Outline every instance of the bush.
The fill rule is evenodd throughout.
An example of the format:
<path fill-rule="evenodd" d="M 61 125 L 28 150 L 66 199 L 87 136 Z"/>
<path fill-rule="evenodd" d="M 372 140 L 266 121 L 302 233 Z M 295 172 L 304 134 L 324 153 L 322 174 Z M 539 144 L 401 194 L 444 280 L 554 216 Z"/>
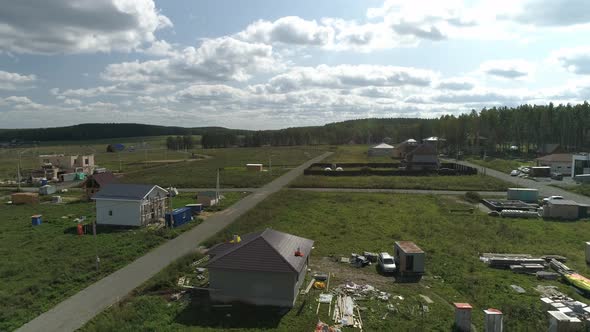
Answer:
<path fill-rule="evenodd" d="M 470 202 L 474 203 L 478 203 L 482 201 L 482 198 L 479 193 L 471 191 L 469 191 L 465 193 L 465 199 Z"/>

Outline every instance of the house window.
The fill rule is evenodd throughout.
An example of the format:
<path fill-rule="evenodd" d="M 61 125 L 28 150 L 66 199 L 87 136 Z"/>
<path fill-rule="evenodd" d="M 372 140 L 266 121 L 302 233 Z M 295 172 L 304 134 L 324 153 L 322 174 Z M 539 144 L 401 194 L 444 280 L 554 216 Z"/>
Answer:
<path fill-rule="evenodd" d="M 89 165 L 89 160 L 90 159 L 86 158 L 84 160 L 85 165 Z"/>
<path fill-rule="evenodd" d="M 111 210 L 109 210 L 109 216 L 112 216 L 113 215 L 113 211 Z"/>

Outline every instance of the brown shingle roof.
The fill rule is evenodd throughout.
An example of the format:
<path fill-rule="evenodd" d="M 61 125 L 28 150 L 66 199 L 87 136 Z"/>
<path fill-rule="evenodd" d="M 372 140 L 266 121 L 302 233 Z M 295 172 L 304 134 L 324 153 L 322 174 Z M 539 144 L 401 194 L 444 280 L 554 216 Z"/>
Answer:
<path fill-rule="evenodd" d="M 406 253 L 423 253 L 423 252 L 414 242 L 408 241 L 398 241 L 394 242 L 398 245 L 398 247 Z"/>
<path fill-rule="evenodd" d="M 231 269 L 247 271 L 282 272 L 292 272 L 299 273 L 304 266 L 310 253 L 314 242 L 308 239 L 266 228 L 263 232 L 250 233 L 241 237 L 242 241 L 236 244 L 226 243 L 213 247 L 209 252 L 213 257 L 207 264 L 207 268 Z M 301 257 L 294 255 L 298 249 L 302 253 Z"/>

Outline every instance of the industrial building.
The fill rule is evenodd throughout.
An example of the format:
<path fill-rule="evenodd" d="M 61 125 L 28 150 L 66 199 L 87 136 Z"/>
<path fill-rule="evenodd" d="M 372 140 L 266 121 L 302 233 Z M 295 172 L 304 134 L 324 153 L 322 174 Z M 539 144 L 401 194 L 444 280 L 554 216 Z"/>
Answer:
<path fill-rule="evenodd" d="M 585 204 L 581 204 L 571 200 L 559 199 L 553 199 L 548 201 L 546 205 L 543 208 L 543 218 L 561 219 L 568 220 L 575 220 L 588 217 L 588 209 L 590 206 Z"/>
<path fill-rule="evenodd" d="M 536 162 L 538 166 L 547 166 L 551 168 L 551 173 L 560 173 L 564 175 L 571 175 L 572 171 L 572 154 L 566 153 L 559 153 L 557 154 L 552 154 L 537 158 L 536 157 Z"/>
<path fill-rule="evenodd" d="M 381 143 L 372 147 L 368 150 L 368 156 L 374 157 L 377 156 L 392 156 L 393 152 L 394 146 L 385 143 Z"/>
<path fill-rule="evenodd" d="M 425 271 L 425 253 L 414 243 L 410 241 L 396 241 L 394 245 L 394 256 L 398 267 L 397 271 L 401 281 L 416 281 L 420 280 Z"/>
<path fill-rule="evenodd" d="M 213 301 L 220 302 L 232 302 L 237 301 L 257 305 L 267 305 L 285 307 L 293 307 L 301 285 L 304 281 L 310 255 L 314 242 L 308 239 L 266 228 L 260 232 L 250 233 L 240 237 L 236 236 L 230 242 L 219 244 L 211 248 L 208 253 L 211 258 L 207 265 L 209 270 L 210 296 Z"/>
<path fill-rule="evenodd" d="M 586 153 L 580 153 L 578 154 L 573 154 L 571 162 L 571 177 L 574 178 L 578 175 L 590 174 L 590 154 Z"/>
<path fill-rule="evenodd" d="M 158 221 L 164 218 L 167 207 L 167 200 L 168 192 L 164 189 L 156 185 L 124 184 L 116 184 L 112 183 L 107 185 L 91 198 L 96 201 L 96 220 L 97 224 L 107 225 L 128 226 L 144 226 L 150 223 Z"/>

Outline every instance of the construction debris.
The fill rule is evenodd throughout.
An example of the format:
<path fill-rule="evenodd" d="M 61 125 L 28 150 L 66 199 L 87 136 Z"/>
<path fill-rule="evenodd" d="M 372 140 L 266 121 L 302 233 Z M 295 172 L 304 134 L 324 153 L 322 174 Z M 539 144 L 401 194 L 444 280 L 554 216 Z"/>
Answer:
<path fill-rule="evenodd" d="M 516 292 L 520 294 L 525 293 L 525 290 L 521 287 L 517 285 L 510 285 L 511 288 Z"/>
<path fill-rule="evenodd" d="M 551 280 L 555 280 L 559 278 L 559 274 L 554 272 L 543 271 L 539 271 L 535 273 L 535 274 L 538 279 Z"/>
<path fill-rule="evenodd" d="M 308 294 L 311 288 L 315 282 L 316 280 L 313 278 L 312 278 L 309 283 L 305 290 L 301 291 L 301 294 L 306 295 L 304 294 Z"/>
<path fill-rule="evenodd" d="M 585 303 L 577 301 L 558 291 L 555 286 L 543 286 L 539 285 L 535 289 L 543 294 L 540 299 L 543 304 L 544 308 L 549 313 L 558 311 L 564 314 L 568 317 L 584 321 L 590 319 L 590 307 Z"/>
<path fill-rule="evenodd" d="M 420 294 L 419 296 L 428 304 L 430 304 L 434 303 L 428 296 Z"/>
<path fill-rule="evenodd" d="M 340 332 L 342 331 L 338 328 L 334 326 L 330 326 L 327 324 L 320 321 L 319 320 L 316 326 L 315 331 L 316 332 Z"/>
<path fill-rule="evenodd" d="M 490 267 L 497 268 L 509 269 L 513 265 L 517 266 L 520 265 L 527 265 L 534 264 L 541 265 L 545 264 L 545 260 L 541 258 L 535 258 L 528 254 L 506 254 L 488 253 L 484 253 L 480 258 L 481 261 L 489 265 Z"/>

